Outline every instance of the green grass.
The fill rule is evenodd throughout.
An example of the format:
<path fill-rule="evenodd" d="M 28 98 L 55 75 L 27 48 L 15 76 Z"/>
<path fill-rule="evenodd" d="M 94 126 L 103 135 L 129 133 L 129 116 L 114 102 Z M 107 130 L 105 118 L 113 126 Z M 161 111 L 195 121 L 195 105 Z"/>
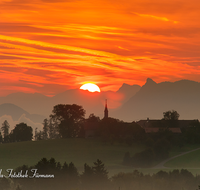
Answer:
<path fill-rule="evenodd" d="M 173 160 L 168 161 L 164 166 L 172 168 L 199 168 L 200 170 L 200 150 L 198 150 L 193 152 L 192 152 L 181 156 L 173 159 Z"/>
<path fill-rule="evenodd" d="M 173 147 L 172 148 L 170 152 L 169 157 L 172 157 L 188 151 L 195 149 L 200 148 L 200 145 L 198 144 L 186 144 L 184 147 L 180 148 L 175 146 Z"/>
<path fill-rule="evenodd" d="M 2 144 L 0 146 L 0 169 L 6 169 L 13 168 L 13 169 L 24 164 L 30 166 L 35 164 L 45 156 L 48 160 L 52 157 L 54 158 L 62 164 L 66 161 L 68 163 L 73 162 L 77 168 L 81 171 L 83 170 L 84 162 L 92 166 L 94 161 L 98 159 L 102 160 L 108 170 L 111 174 L 116 173 L 120 171 L 132 171 L 132 168 L 123 166 L 122 162 L 125 152 L 129 151 L 131 155 L 144 149 L 144 146 L 140 145 L 134 144 L 130 147 L 124 144 L 116 144 L 112 145 L 108 143 L 104 143 L 96 139 L 74 139 L 61 139 L 41 141 L 25 142 Z"/>
<path fill-rule="evenodd" d="M 120 144 L 116 143 L 112 145 L 109 143 L 104 143 L 97 139 L 82 139 L 78 138 L 76 139 L 70 138 L 72 139 L 61 139 L 41 141 L 26 142 L 10 143 L 4 144 L 0 144 L 0 168 L 4 171 L 9 168 L 14 169 L 19 166 L 26 165 L 31 166 L 35 164 L 45 156 L 48 160 L 52 157 L 54 158 L 62 164 L 66 161 L 68 163 L 73 162 L 80 172 L 84 171 L 83 170 L 84 162 L 92 166 L 94 162 L 98 159 L 102 160 L 109 172 L 110 176 L 120 172 L 131 172 L 137 168 L 123 166 L 122 162 L 125 152 L 129 151 L 132 157 L 136 152 L 143 151 L 145 147 L 143 145 L 135 144 L 131 146 L 124 144 Z M 200 169 L 196 172 L 195 168 L 200 168 L 200 150 L 195 152 L 176 158 L 164 165 L 171 168 L 162 169 L 166 171 L 172 170 L 175 168 L 194 168 L 194 173 L 200 173 Z M 177 155 L 183 152 L 189 151 L 196 148 L 200 147 L 200 145 L 187 145 L 181 149 L 174 147 L 170 153 L 170 157 Z M 137 169 L 145 174 L 150 173 L 150 174 L 155 173 L 161 169 L 155 169 L 148 168 L 144 169 Z"/>

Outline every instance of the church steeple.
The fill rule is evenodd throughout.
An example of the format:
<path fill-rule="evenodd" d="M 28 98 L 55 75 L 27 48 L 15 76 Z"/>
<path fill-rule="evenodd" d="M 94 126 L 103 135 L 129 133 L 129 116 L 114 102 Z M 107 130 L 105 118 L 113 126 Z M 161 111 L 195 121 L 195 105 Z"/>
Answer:
<path fill-rule="evenodd" d="M 107 102 L 107 98 L 105 101 L 105 107 L 104 114 L 104 118 L 108 118 L 108 113 Z"/>

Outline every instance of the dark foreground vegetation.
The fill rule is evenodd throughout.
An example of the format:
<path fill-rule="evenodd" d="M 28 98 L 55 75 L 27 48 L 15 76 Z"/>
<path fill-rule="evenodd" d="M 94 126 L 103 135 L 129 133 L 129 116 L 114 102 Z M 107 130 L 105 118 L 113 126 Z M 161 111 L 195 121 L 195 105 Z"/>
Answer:
<path fill-rule="evenodd" d="M 59 104 L 53 107 L 52 113 L 49 117 L 49 119 L 45 119 L 43 123 L 43 129 L 39 130 L 35 129 L 35 141 L 52 139 L 71 138 L 96 138 L 106 143 L 113 145 L 117 143 L 125 144 L 130 147 L 134 143 L 145 145 L 145 149 L 133 155 L 128 152 L 124 153 L 122 162 L 124 165 L 136 167 L 150 167 L 163 160 L 168 158 L 170 150 L 174 147 L 179 147 L 180 149 L 186 144 L 200 144 L 200 122 L 197 120 L 193 120 L 183 127 L 180 126 L 179 115 L 175 110 L 164 112 L 161 120 L 150 120 L 146 123 L 149 127 L 144 127 L 138 122 L 127 123 L 114 118 L 111 118 L 107 115 L 102 119 L 92 114 L 86 119 L 85 116 L 85 111 L 81 106 L 74 104 L 71 105 Z M 1 127 L 0 142 L 4 143 L 25 141 L 29 141 L 33 140 L 33 129 L 24 123 L 17 124 L 13 130 L 9 133 L 9 123 L 5 120 Z M 159 129 L 155 132 L 151 133 L 146 132 L 145 129 Z M 180 131 L 175 133 L 172 131 Z"/>
<path fill-rule="evenodd" d="M 130 167 L 138 168 L 143 167 L 150 167 L 169 157 L 169 153 L 172 147 L 179 147 L 180 149 L 186 144 L 200 144 L 200 124 L 198 120 L 195 120 L 182 129 L 178 122 L 179 114 L 175 111 L 168 111 L 163 113 L 163 119 L 152 122 L 148 128 L 159 129 L 156 133 L 147 133 L 144 127 L 135 122 L 127 123 L 114 118 L 106 117 L 101 119 L 92 114 L 85 120 L 85 110 L 80 106 L 74 104 L 70 105 L 59 104 L 54 107 L 52 113 L 49 118 L 44 120 L 42 131 L 35 130 L 35 141 L 52 139 L 69 138 L 95 138 L 100 139 L 104 144 L 108 143 L 112 145 L 116 143 L 126 144 L 129 148 L 134 143 L 145 145 L 145 149 L 133 155 L 128 152 L 121 156 L 122 158 L 121 163 Z M 140 173 L 136 170 L 131 173 L 119 173 L 108 179 L 108 173 L 100 159 L 96 161 L 93 166 L 85 164 L 83 173 L 79 173 L 73 163 L 66 163 L 62 164 L 52 159 L 48 160 L 44 158 L 35 165 L 30 167 L 24 165 L 16 169 L 15 173 L 11 176 L 7 178 L 0 176 L 0 190 L 53 190 L 57 189 L 62 190 L 127 190 L 176 190 L 180 189 L 189 190 L 196 189 L 200 183 L 200 175 L 195 176 L 187 170 L 175 170 L 168 172 L 161 171 L 152 175 Z M 9 123 L 6 121 L 2 124 L 0 136 L 0 142 L 5 143 L 25 141 L 33 141 L 33 132 L 32 128 L 24 123 L 17 124 L 13 130 L 9 133 Z M 179 129 L 179 133 L 172 133 L 174 128 Z M 15 177 L 19 175 L 25 177 Z M 28 176 L 35 176 L 31 178 Z M 40 174 L 44 176 L 42 178 Z"/>
<path fill-rule="evenodd" d="M 196 190 L 200 182 L 200 175 L 195 176 L 186 169 L 177 170 L 169 171 L 171 172 L 160 171 L 152 175 L 148 174 L 145 175 L 137 170 L 130 173 L 119 173 L 115 175 L 108 179 L 108 172 L 105 167 L 101 160 L 97 159 L 93 166 L 90 166 L 86 164 L 84 166 L 84 171 L 81 173 L 78 172 L 76 167 L 72 162 L 68 164 L 68 163 L 61 164 L 60 162 L 56 162 L 54 158 L 49 159 L 43 158 L 36 165 L 29 167 L 25 165 L 18 167 L 15 171 L 15 175 L 12 171 L 13 176 L 6 178 L 5 177 L 0 179 L 0 189 L 3 190 L 53 190 L 57 189 L 62 190 L 145 190 L 183 190 Z M 36 167 L 37 169 L 37 175 L 35 175 Z M 50 177 L 48 178 L 44 178 L 44 175 Z M 9 172 L 6 176 L 10 176 Z M 16 177 L 17 175 L 22 177 Z"/>

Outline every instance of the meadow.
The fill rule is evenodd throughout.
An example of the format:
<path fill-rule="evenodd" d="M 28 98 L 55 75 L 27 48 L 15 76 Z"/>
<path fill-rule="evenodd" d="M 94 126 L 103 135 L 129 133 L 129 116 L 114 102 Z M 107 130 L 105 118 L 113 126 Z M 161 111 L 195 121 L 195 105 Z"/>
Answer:
<path fill-rule="evenodd" d="M 196 150 L 196 151 L 180 156 L 173 159 L 169 161 L 164 164 L 165 167 L 176 168 L 182 168 L 199 169 L 200 171 L 200 150 Z"/>
<path fill-rule="evenodd" d="M 94 162 L 98 159 L 102 160 L 102 161 L 109 172 L 109 176 L 113 175 L 120 172 L 131 172 L 136 169 L 144 173 L 155 173 L 161 169 L 157 168 L 136 168 L 124 166 L 123 167 L 122 162 L 125 152 L 129 151 L 131 155 L 132 155 L 145 149 L 145 146 L 138 144 L 133 144 L 129 146 L 125 144 L 114 143 L 113 145 L 101 141 L 97 139 L 67 138 L 69 139 L 40 140 L 42 141 L 30 141 L 14 143 L 10 143 L 0 144 L 0 168 L 4 171 L 9 168 L 14 169 L 25 164 L 25 165 L 32 166 L 36 164 L 40 160 L 44 157 L 48 159 L 53 158 L 62 164 L 66 161 L 68 163 L 73 162 L 80 172 L 82 172 L 84 164 L 86 163 L 92 167 Z M 192 168 L 193 173 L 200 173 L 200 169 L 194 169 L 196 168 L 200 168 L 200 150 L 199 150 L 180 157 L 178 157 L 166 163 L 164 166 L 170 168 L 161 168 L 163 170 L 168 171 L 178 167 L 183 168 Z M 187 145 L 182 148 L 173 148 L 170 153 L 170 158 L 181 153 L 189 151 L 199 147 L 199 145 Z"/>
<path fill-rule="evenodd" d="M 98 159 L 102 160 L 108 170 L 112 170 L 114 173 L 120 171 L 128 170 L 132 171 L 131 169 L 126 167 L 122 165 L 123 156 L 128 150 L 132 155 L 135 153 L 140 151 L 144 149 L 143 145 L 134 144 L 130 147 L 125 144 L 113 144 L 102 142 L 96 139 L 69 138 L 69 139 L 42 140 L 40 141 L 30 141 L 14 143 L 6 143 L 0 145 L 0 169 L 4 170 L 10 168 L 15 168 L 24 164 L 30 166 L 35 164 L 44 157 L 48 158 L 46 159 L 54 158 L 62 164 L 66 161 L 68 163 L 73 162 L 80 172 L 82 171 L 85 163 L 86 163 L 92 166 L 94 162 Z"/>

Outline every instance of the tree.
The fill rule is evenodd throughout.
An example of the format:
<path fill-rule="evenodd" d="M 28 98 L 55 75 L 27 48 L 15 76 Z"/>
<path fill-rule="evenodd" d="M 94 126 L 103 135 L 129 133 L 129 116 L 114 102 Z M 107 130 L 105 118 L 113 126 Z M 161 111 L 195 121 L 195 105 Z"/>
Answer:
<path fill-rule="evenodd" d="M 4 138 L 9 135 L 9 130 L 10 126 L 7 120 L 5 120 L 2 124 L 1 131 L 2 129 L 3 135 Z"/>
<path fill-rule="evenodd" d="M 172 111 L 163 112 L 164 120 L 178 120 L 180 116 L 177 111 L 172 110 Z"/>
<path fill-rule="evenodd" d="M 166 124 L 168 128 L 171 127 L 178 127 L 178 120 L 180 115 L 179 115 L 177 111 L 172 110 L 172 111 L 163 112 L 163 113 L 164 118 L 162 119 L 166 121 Z"/>
<path fill-rule="evenodd" d="M 53 107 L 53 114 L 50 115 L 51 120 L 55 123 L 53 124 L 58 124 L 58 131 L 62 138 L 76 137 L 78 135 L 80 128 L 80 123 L 84 118 L 85 114 L 85 110 L 80 106 L 75 104 L 71 105 L 59 104 Z"/>
<path fill-rule="evenodd" d="M 4 142 L 3 141 L 3 138 L 1 132 L 0 133 L 0 143 Z"/>
<path fill-rule="evenodd" d="M 48 120 L 46 119 L 44 119 L 43 126 L 43 139 L 46 140 L 48 139 L 48 130 L 49 132 Z"/>
<path fill-rule="evenodd" d="M 63 184 L 63 186 L 66 186 L 67 183 L 67 187 L 70 189 L 74 188 L 75 187 L 79 184 L 79 174 L 77 169 L 73 163 L 72 162 L 68 164 L 65 162 L 62 167 L 61 170 L 60 175 L 61 173 L 60 179 L 64 179 L 61 181 L 65 182 Z"/>
<path fill-rule="evenodd" d="M 95 188 L 91 188 L 94 189 L 99 190 L 106 189 L 107 186 L 108 188 L 109 182 L 108 177 L 108 173 L 102 161 L 98 159 L 96 160 L 98 161 L 94 162 L 94 166 L 92 167 L 93 173 L 94 173 L 92 178 L 93 180 L 93 184 L 95 184 Z"/>
<path fill-rule="evenodd" d="M 96 166 L 92 167 L 92 168 L 94 172 L 94 174 L 96 178 L 96 179 L 103 180 L 107 180 L 108 178 L 108 174 L 107 170 L 106 170 L 104 165 L 102 161 L 98 159 L 96 160 L 98 161 L 94 162 L 94 165 Z"/>
<path fill-rule="evenodd" d="M 51 119 L 50 118 L 49 124 L 49 128 L 48 135 L 50 139 L 52 139 L 56 138 L 56 130 L 53 124 Z"/>
<path fill-rule="evenodd" d="M 169 151 L 171 147 L 170 142 L 165 139 L 160 139 L 155 143 L 154 148 L 155 155 L 157 159 L 158 160 L 162 160 L 168 158 L 169 154 Z"/>
<path fill-rule="evenodd" d="M 112 136 L 110 135 L 113 135 L 112 138 L 115 136 L 123 135 L 122 134 L 123 132 L 118 129 L 122 129 L 122 127 L 120 127 L 122 123 L 120 120 L 113 118 L 107 117 L 109 118 L 103 118 L 100 122 L 99 132 L 100 134 L 103 138 L 105 142 L 113 139 L 109 138 Z"/>
<path fill-rule="evenodd" d="M 132 158 L 131 161 L 133 162 L 131 162 L 134 167 L 151 167 L 153 163 L 153 162 L 155 159 L 154 151 L 150 148 L 148 148 L 144 150 L 135 154 Z"/>
<path fill-rule="evenodd" d="M 87 120 L 88 122 L 92 122 L 96 123 L 100 122 L 100 118 L 99 117 L 94 115 L 95 114 L 90 114 Z"/>
<path fill-rule="evenodd" d="M 85 162 L 84 167 L 84 172 L 83 172 L 81 177 L 83 178 L 87 178 L 93 176 L 94 172 L 92 167 L 91 167 L 87 164 Z"/>
<path fill-rule="evenodd" d="M 56 171 L 57 169 L 57 164 L 54 158 L 51 158 L 49 161 L 48 159 L 44 157 L 44 158 L 41 159 L 34 167 L 38 169 L 39 171 L 43 173 L 48 173 L 46 174 L 50 173 L 51 175 L 51 173 Z"/>
<path fill-rule="evenodd" d="M 94 173 L 94 172 L 93 168 L 89 166 L 89 165 L 85 163 L 84 166 L 84 170 L 81 176 L 81 180 L 83 188 L 83 189 L 87 190 L 90 189 L 95 189 Z"/>
<path fill-rule="evenodd" d="M 43 133 L 40 129 L 39 132 L 36 127 L 35 129 L 35 141 L 42 140 L 43 138 Z"/>
<path fill-rule="evenodd" d="M 12 133 L 12 138 L 14 138 L 14 141 L 31 141 L 33 137 L 33 131 L 32 127 L 28 126 L 26 125 L 28 124 L 22 123 L 18 124 L 17 124 L 13 130 Z"/>

